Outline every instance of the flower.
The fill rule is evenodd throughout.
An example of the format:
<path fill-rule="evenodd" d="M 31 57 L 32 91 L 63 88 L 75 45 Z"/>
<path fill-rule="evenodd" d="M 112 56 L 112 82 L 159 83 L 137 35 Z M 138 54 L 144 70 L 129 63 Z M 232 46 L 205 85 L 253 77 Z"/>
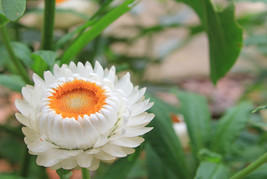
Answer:
<path fill-rule="evenodd" d="M 183 115 L 179 114 L 177 115 L 172 115 L 173 127 L 176 134 L 179 139 L 180 142 L 184 150 L 187 150 L 189 147 L 189 139 L 186 123 L 185 124 Z"/>
<path fill-rule="evenodd" d="M 86 22 L 90 16 L 91 16 L 95 13 L 98 8 L 98 4 L 95 2 L 91 0 L 86 1 L 84 0 L 56 0 L 56 7 L 55 20 L 54 27 L 57 29 L 67 29 L 76 25 Z M 26 26 L 34 27 L 40 29 L 42 28 L 43 22 L 43 14 L 44 4 L 45 3 L 41 2 L 37 5 L 38 10 L 28 12 L 20 18 L 19 22 Z"/>
<path fill-rule="evenodd" d="M 28 85 L 22 88 L 23 99 L 16 100 L 15 104 L 20 113 L 16 113 L 16 117 L 24 126 L 22 130 L 25 136 L 25 141 L 30 153 L 37 156 L 37 164 L 46 167 L 70 169 L 77 167 L 87 168 L 94 171 L 98 168 L 100 161 L 107 162 L 111 162 L 120 157 L 124 157 L 134 152 L 134 148 L 140 145 L 145 140 L 139 135 L 143 135 L 152 129 L 151 127 L 144 127 L 153 119 L 154 115 L 145 112 L 154 104 L 144 99 L 145 88 L 139 89 L 131 83 L 129 73 L 118 79 L 116 75 L 114 66 L 109 69 L 104 69 L 97 61 L 93 69 L 89 61 L 84 65 L 79 62 L 76 66 L 72 61 L 69 66 L 64 64 L 62 67 L 55 65 L 53 70 L 54 74 L 49 71 L 44 72 L 44 80 L 35 74 L 33 76 L 34 86 Z"/>

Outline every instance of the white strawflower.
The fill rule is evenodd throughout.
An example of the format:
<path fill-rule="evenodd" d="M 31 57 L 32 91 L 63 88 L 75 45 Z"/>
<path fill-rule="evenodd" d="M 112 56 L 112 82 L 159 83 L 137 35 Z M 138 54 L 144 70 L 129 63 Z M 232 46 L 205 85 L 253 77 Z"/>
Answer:
<path fill-rule="evenodd" d="M 15 104 L 20 113 L 16 113 L 16 117 L 24 126 L 22 130 L 25 135 L 25 141 L 31 154 L 38 155 L 37 160 L 37 164 L 46 167 L 70 169 L 77 167 L 87 168 L 94 171 L 98 168 L 100 161 L 107 162 L 112 162 L 118 157 L 124 157 L 134 152 L 134 148 L 140 145 L 145 140 L 140 135 L 145 134 L 153 128 L 145 127 L 155 116 L 146 112 L 153 104 L 144 98 L 145 88 L 139 90 L 137 86 L 135 88 L 131 82 L 129 73 L 118 79 L 115 73 L 115 67 L 103 70 L 102 66 L 96 61 L 94 69 L 88 61 L 84 66 L 81 62 L 75 65 L 72 61 L 70 65 L 54 66 L 54 75 L 49 71 L 44 72 L 44 81 L 37 74 L 33 74 L 34 86 L 28 85 L 22 88 L 23 99 L 16 100 Z"/>

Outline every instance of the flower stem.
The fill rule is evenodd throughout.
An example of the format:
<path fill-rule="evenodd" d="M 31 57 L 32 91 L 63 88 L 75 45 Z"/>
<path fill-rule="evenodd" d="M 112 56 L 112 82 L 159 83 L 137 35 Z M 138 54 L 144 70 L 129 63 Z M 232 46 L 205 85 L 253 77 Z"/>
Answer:
<path fill-rule="evenodd" d="M 19 59 L 16 56 L 12 48 L 10 40 L 5 26 L 1 27 L 0 26 L 0 31 L 2 38 L 2 40 L 6 48 L 12 62 L 16 68 L 18 72 L 22 77 L 27 84 L 32 84 L 31 80 L 30 79 L 26 70 Z"/>
<path fill-rule="evenodd" d="M 44 21 L 42 35 L 42 49 L 45 50 L 50 50 L 52 49 L 53 35 L 54 25 L 55 7 L 55 0 L 45 0 L 44 18 Z"/>
<path fill-rule="evenodd" d="M 24 149 L 23 158 L 21 164 L 20 172 L 20 176 L 24 178 L 24 177 L 26 178 L 28 174 L 29 167 L 30 161 L 30 156 L 28 152 L 28 149 L 26 145 L 24 145 Z"/>
<path fill-rule="evenodd" d="M 88 169 L 84 168 L 82 168 L 82 179 L 90 179 L 90 173 Z"/>
<path fill-rule="evenodd" d="M 240 171 L 230 178 L 231 179 L 240 179 L 248 175 L 262 165 L 266 162 L 267 162 L 267 152 L 264 154 L 259 158 L 248 166 L 242 170 Z"/>

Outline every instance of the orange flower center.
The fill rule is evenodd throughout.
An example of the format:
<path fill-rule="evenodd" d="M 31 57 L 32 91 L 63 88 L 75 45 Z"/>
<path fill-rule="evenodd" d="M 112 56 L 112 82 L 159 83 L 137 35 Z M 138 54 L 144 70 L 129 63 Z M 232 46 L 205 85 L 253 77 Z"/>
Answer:
<path fill-rule="evenodd" d="M 61 114 L 63 118 L 69 117 L 69 118 L 73 117 L 77 120 L 79 116 L 83 117 L 84 115 L 88 115 L 98 112 L 102 107 L 105 103 L 106 95 L 104 94 L 105 90 L 98 86 L 94 83 L 81 80 L 74 80 L 74 81 L 66 83 L 57 87 L 58 88 L 53 88 L 54 92 L 52 94 L 49 98 L 49 107 L 54 110 L 57 114 Z"/>
<path fill-rule="evenodd" d="M 56 0 L 56 4 L 59 4 L 64 2 L 68 0 Z"/>

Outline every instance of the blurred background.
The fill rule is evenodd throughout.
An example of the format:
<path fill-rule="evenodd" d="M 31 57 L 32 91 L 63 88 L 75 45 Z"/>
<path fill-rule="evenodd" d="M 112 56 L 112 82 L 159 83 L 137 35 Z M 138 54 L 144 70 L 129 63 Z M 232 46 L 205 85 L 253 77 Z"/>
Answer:
<path fill-rule="evenodd" d="M 118 72 L 122 74 L 129 70 L 134 84 L 147 87 L 149 93 L 153 93 L 160 99 L 171 105 L 176 105 L 180 103 L 175 96 L 168 91 L 174 87 L 181 90 L 197 93 L 206 97 L 212 117 L 215 120 L 221 117 L 226 110 L 245 100 L 251 101 L 256 106 L 266 104 L 267 96 L 267 2 L 263 0 L 231 0 L 235 5 L 234 15 L 237 22 L 243 30 L 243 45 L 242 50 L 236 62 L 228 74 L 218 81 L 216 85 L 211 82 L 210 77 L 209 47 L 206 33 L 201 26 L 201 22 L 195 12 L 186 4 L 172 0 L 142 0 L 135 7 L 115 21 L 98 36 L 91 41 L 75 58 L 82 62 L 90 61 L 92 64 L 96 60 L 100 61 L 103 66 L 108 67 L 115 65 Z M 0 173 L 13 172 L 18 169 L 23 151 L 23 136 L 20 131 L 20 127 L 14 116 L 16 110 L 14 104 L 15 99 L 21 98 L 20 90 L 25 84 L 22 80 L 14 76 L 15 84 L 10 84 L 5 78 L 1 78 L 0 84 Z M 55 42 L 53 48 L 59 55 L 63 53 L 64 49 L 70 45 L 72 36 L 68 35 L 73 32 L 90 18 L 94 17 L 95 13 L 105 4 L 105 0 L 56 0 L 56 9 L 54 38 Z M 8 24 L 8 29 L 12 41 L 21 42 L 14 45 L 18 51 L 23 51 L 20 57 L 27 62 L 28 53 L 40 49 L 44 2 L 36 0 L 27 0 L 27 8 L 24 15 L 17 21 Z M 17 73 L 10 60 L 4 45 L 0 42 L 0 74 L 4 74 Z M 129 173 L 128 178 L 147 178 L 148 174 L 141 156 L 141 159 Z M 182 134 L 181 140 L 185 151 L 189 151 L 188 140 L 185 127 L 176 127 Z M 223 10 L 230 2 L 226 0 L 213 0 L 214 9 Z M 121 4 L 124 0 L 113 0 L 104 11 L 110 10 Z M 174 113 L 171 118 L 174 124 L 183 122 L 183 116 Z M 45 170 L 49 178 L 57 178 L 56 172 L 49 169 Z M 32 164 L 35 168 L 31 174 L 33 178 L 41 175 L 37 166 Z M 263 111 L 257 117 L 267 121 L 267 113 Z M 267 148 L 266 147 L 254 148 L 256 155 Z M 81 178 L 79 171 L 75 171 L 72 178 Z M 247 135 L 248 140 L 256 140 L 257 135 Z M 81 31 L 74 35 L 79 36 Z M 266 130 L 260 127 L 261 132 Z M 253 130 L 253 134 L 258 133 Z"/>

